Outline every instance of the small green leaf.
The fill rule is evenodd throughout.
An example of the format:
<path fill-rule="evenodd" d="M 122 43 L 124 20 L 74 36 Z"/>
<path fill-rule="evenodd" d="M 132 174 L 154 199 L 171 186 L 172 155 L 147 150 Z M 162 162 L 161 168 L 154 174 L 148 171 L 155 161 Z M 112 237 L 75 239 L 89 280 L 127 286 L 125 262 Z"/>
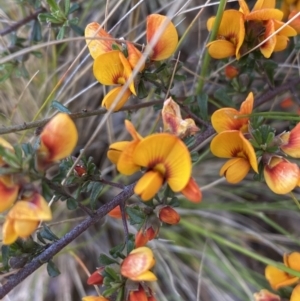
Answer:
<path fill-rule="evenodd" d="M 10 166 L 15 168 L 19 168 L 20 166 L 20 161 L 19 161 L 17 156 L 12 151 L 7 149 L 0 145 L 0 155 L 5 162 Z"/>
<path fill-rule="evenodd" d="M 76 200 L 72 198 L 68 198 L 67 201 L 67 208 L 70 210 L 74 210 L 78 208 L 78 204 Z"/>
<path fill-rule="evenodd" d="M 138 84 L 137 94 L 138 98 L 142 99 L 146 97 L 148 94 L 148 90 L 146 88 L 143 80 L 141 80 Z"/>
<path fill-rule="evenodd" d="M 120 301 L 124 300 L 124 291 L 125 289 L 123 285 L 119 290 L 117 296 L 116 301 Z"/>
<path fill-rule="evenodd" d="M 9 251 L 10 247 L 6 245 L 2 245 L 1 247 L 2 259 L 2 263 L 5 270 L 8 270 L 9 268 L 9 263 L 8 265 L 9 257 Z"/>
<path fill-rule="evenodd" d="M 124 250 L 125 244 L 126 243 L 123 243 L 119 244 L 116 246 L 110 249 L 109 253 L 111 253 L 109 254 L 115 258 L 118 258 L 119 257 L 119 253 L 120 253 Z"/>
<path fill-rule="evenodd" d="M 64 3 L 64 11 L 66 16 L 70 15 L 69 14 L 70 8 L 70 0 L 65 0 Z"/>
<path fill-rule="evenodd" d="M 60 112 L 66 113 L 70 114 L 71 113 L 69 109 L 59 102 L 55 100 L 53 100 L 51 104 L 51 107 L 56 109 Z"/>
<path fill-rule="evenodd" d="M 92 187 L 90 196 L 90 200 L 91 208 L 94 209 L 95 209 L 97 201 L 103 188 L 103 184 L 99 182 L 90 182 L 92 183 Z"/>
<path fill-rule="evenodd" d="M 70 25 L 69 25 L 73 31 L 79 35 L 80 36 L 84 36 L 84 30 L 80 27 L 75 24 L 70 23 Z"/>
<path fill-rule="evenodd" d="M 80 8 L 80 5 L 77 3 L 73 3 L 70 9 L 69 10 L 69 14 L 73 13 L 74 12 Z"/>
<path fill-rule="evenodd" d="M 33 42 L 37 42 L 41 41 L 42 37 L 41 26 L 39 21 L 37 20 L 35 20 L 33 25 L 31 35 L 31 39 Z"/>
<path fill-rule="evenodd" d="M 197 103 L 199 107 L 200 111 L 200 116 L 202 120 L 208 120 L 208 95 L 206 93 L 202 92 L 198 95 L 197 96 Z"/>
<path fill-rule="evenodd" d="M 214 97 L 221 102 L 224 106 L 229 107 L 235 107 L 234 102 L 233 104 L 232 98 L 228 96 L 228 92 L 223 88 L 219 88 L 221 89 L 216 90 L 214 94 Z"/>
<path fill-rule="evenodd" d="M 56 37 L 57 40 L 60 40 L 64 38 L 65 32 L 65 26 L 62 26 L 59 31 Z"/>
<path fill-rule="evenodd" d="M 110 278 L 112 278 L 114 280 L 120 280 L 119 274 L 117 274 L 115 270 L 112 268 L 108 266 L 105 268 L 105 271 L 108 275 L 109 273 Z"/>
<path fill-rule="evenodd" d="M 111 288 L 104 290 L 102 294 L 104 297 L 108 297 L 112 295 L 114 293 L 120 288 L 118 287 L 111 287 Z"/>
<path fill-rule="evenodd" d="M 48 264 L 47 265 L 47 271 L 49 276 L 53 278 L 58 276 L 60 273 L 59 269 L 56 266 L 52 260 L 49 260 Z"/>
<path fill-rule="evenodd" d="M 126 207 L 126 211 L 129 217 L 130 221 L 130 222 L 133 226 L 135 224 L 139 224 L 143 223 L 146 217 L 144 213 L 139 209 L 131 207 Z"/>
<path fill-rule="evenodd" d="M 104 266 L 117 263 L 118 265 L 118 261 L 115 260 L 108 256 L 104 254 L 102 254 L 100 255 L 98 260 L 101 266 Z"/>
<path fill-rule="evenodd" d="M 52 232 L 48 226 L 44 224 L 42 230 L 40 232 L 41 237 L 50 241 L 57 241 L 59 238 Z"/>

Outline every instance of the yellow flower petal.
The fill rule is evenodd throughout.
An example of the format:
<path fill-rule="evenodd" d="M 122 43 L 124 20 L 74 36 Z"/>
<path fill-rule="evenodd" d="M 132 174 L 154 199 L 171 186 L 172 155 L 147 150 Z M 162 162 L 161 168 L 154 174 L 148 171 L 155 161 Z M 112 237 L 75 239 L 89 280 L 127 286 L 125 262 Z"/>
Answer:
<path fill-rule="evenodd" d="M 125 126 L 127 130 L 130 134 L 134 140 L 142 140 L 143 138 L 136 130 L 134 126 L 129 120 L 125 120 Z"/>
<path fill-rule="evenodd" d="M 263 54 L 265 58 L 269 58 L 273 52 L 276 45 L 276 41 L 277 41 L 276 35 L 275 35 L 268 39 L 268 37 L 272 35 L 274 33 L 275 29 L 274 20 L 268 20 L 265 26 L 265 32 L 263 38 L 262 37 L 261 41 L 267 40 L 266 41 L 260 48 L 261 53 Z"/>
<path fill-rule="evenodd" d="M 212 57 L 220 59 L 221 58 L 225 58 L 235 54 L 238 60 L 240 56 L 239 50 L 244 40 L 245 35 L 245 31 L 243 15 L 242 13 L 236 10 L 226 10 L 223 14 L 222 18 L 218 32 L 218 40 L 208 44 L 209 52 Z M 207 23 L 208 30 L 212 28 L 215 18 L 210 18 Z M 223 47 L 218 49 L 217 47 Z M 215 42 L 219 42 L 218 44 Z M 224 53 L 221 52 L 224 51 Z"/>
<path fill-rule="evenodd" d="M 240 11 L 244 14 L 246 15 L 250 13 L 250 10 L 245 0 L 238 0 L 240 7 Z"/>
<path fill-rule="evenodd" d="M 273 157 L 268 165 L 265 165 L 264 170 L 264 177 L 267 184 L 270 189 L 275 193 L 280 194 L 284 194 L 288 193 L 294 189 L 297 185 L 299 180 L 300 173 L 299 172 L 299 168 L 296 164 L 292 163 L 285 159 L 280 157 Z"/>
<path fill-rule="evenodd" d="M 108 301 L 110 300 L 102 296 L 85 296 L 87 297 L 83 297 L 82 300 L 83 301 Z"/>
<path fill-rule="evenodd" d="M 3 230 L 2 228 L 3 234 L 3 244 L 7 245 L 11 244 L 17 240 L 18 236 L 16 232 L 15 233 L 14 224 L 14 220 L 12 220 L 7 217 L 3 225 Z"/>
<path fill-rule="evenodd" d="M 12 151 L 13 153 L 14 151 L 14 149 L 12 145 L 11 144 L 1 137 L 0 138 L 0 145 L 5 148 Z M 0 167 L 4 166 L 6 163 L 1 157 L 0 155 Z"/>
<path fill-rule="evenodd" d="M 299 284 L 293 289 L 292 293 L 290 297 L 290 301 L 299 301 L 300 299 L 300 284 Z"/>
<path fill-rule="evenodd" d="M 248 160 L 244 158 L 235 158 L 228 160 L 222 167 L 220 171 L 220 176 L 225 176 L 226 180 L 230 183 L 234 184 L 238 183 L 243 180 L 248 173 L 250 169 L 250 164 Z"/>
<path fill-rule="evenodd" d="M 288 267 L 294 270 L 299 271 L 300 271 L 300 253 L 298 252 L 291 252 L 293 253 L 285 254 L 284 255 L 284 264 Z"/>
<path fill-rule="evenodd" d="M 95 59 L 93 67 L 93 71 L 94 75 L 99 82 L 104 85 L 124 85 L 129 78 L 132 73 L 131 67 L 128 61 L 123 54 L 123 53 L 117 50 L 115 50 L 100 55 Z M 133 80 L 130 84 L 129 88 L 132 93 L 136 95 L 134 84 Z"/>
<path fill-rule="evenodd" d="M 107 52 L 112 51 L 112 44 L 114 44 L 115 43 L 112 36 L 105 31 L 104 29 L 100 28 L 100 24 L 99 24 L 95 22 L 91 22 L 93 23 L 88 24 L 85 29 L 85 37 L 95 38 L 97 38 L 93 40 L 91 39 L 87 39 L 86 42 L 88 46 L 91 56 L 95 59 L 100 55 Z"/>
<path fill-rule="evenodd" d="M 128 61 L 132 69 L 134 69 L 137 64 L 142 57 L 142 53 L 131 43 L 127 42 L 126 45 L 127 45 L 128 57 Z M 139 71 L 141 72 L 145 67 L 145 63 L 140 67 Z"/>
<path fill-rule="evenodd" d="M 148 281 L 150 282 L 157 281 L 157 278 L 154 273 L 150 271 L 147 271 L 139 275 L 134 278 L 131 278 L 131 280 L 136 281 Z"/>
<path fill-rule="evenodd" d="M 253 8 L 253 10 L 256 10 L 266 8 L 275 8 L 275 0 L 257 0 Z"/>
<path fill-rule="evenodd" d="M 140 142 L 140 140 L 132 140 L 134 141 L 130 141 L 120 155 L 117 165 L 117 168 L 120 173 L 126 175 L 131 175 L 140 170 L 140 165 L 136 164 L 133 155 L 136 148 Z"/>
<path fill-rule="evenodd" d="M 253 94 L 254 93 L 250 92 L 245 101 L 241 105 L 240 112 L 232 108 L 223 108 L 216 111 L 212 114 L 211 121 L 213 126 L 217 133 L 228 130 L 239 130 L 244 133 L 248 131 L 248 127 L 249 117 L 239 118 L 239 115 L 244 115 L 252 113 L 254 98 L 253 100 Z"/>
<path fill-rule="evenodd" d="M 120 141 L 122 142 L 117 142 L 110 145 L 107 154 L 108 159 L 109 159 L 112 163 L 117 164 L 120 156 L 122 152 L 130 142 L 128 141 Z"/>
<path fill-rule="evenodd" d="M 157 31 L 159 31 L 161 26 L 166 23 L 168 24 L 165 29 L 160 36 L 158 41 L 153 48 L 153 52 L 151 55 L 151 60 L 159 61 L 164 60 L 168 58 L 175 52 L 178 42 L 178 36 L 177 31 L 175 27 L 169 18 L 165 16 L 157 14 L 152 14 L 147 17 L 147 27 L 146 31 L 147 37 L 147 43 L 149 44 Z"/>
<path fill-rule="evenodd" d="M 110 108 L 120 93 L 122 89 L 122 86 L 112 89 L 110 92 L 107 93 L 102 102 L 102 106 L 106 108 L 106 109 L 110 109 Z M 127 91 L 126 89 L 118 102 L 118 103 L 114 109 L 114 111 L 117 111 L 121 109 L 125 104 L 128 100 L 129 98 L 132 94 L 130 90 L 128 88 Z"/>
<path fill-rule="evenodd" d="M 265 8 L 267 9 L 263 9 L 255 10 L 251 11 L 250 13 L 245 16 L 245 20 L 252 20 L 261 21 L 273 19 L 280 20 L 283 18 L 283 12 L 278 9 L 271 9 Z"/>
<path fill-rule="evenodd" d="M 278 35 L 283 36 L 289 37 L 296 36 L 297 34 L 296 30 L 291 26 L 286 24 L 283 22 L 276 20 L 274 20 L 274 26 L 275 30 L 281 29 L 278 34 Z"/>
<path fill-rule="evenodd" d="M 282 287 L 291 285 L 297 282 L 299 278 L 297 277 L 292 276 L 285 272 L 276 268 L 276 267 L 268 265 L 265 270 L 265 276 L 266 278 L 269 282 L 271 287 L 275 290 L 277 290 Z"/>
<path fill-rule="evenodd" d="M 146 201 L 149 200 L 155 196 L 155 195 L 159 190 L 163 183 L 164 179 L 160 172 L 156 171 L 148 171 L 141 177 L 135 186 L 134 191 L 136 194 L 140 196 L 142 200 Z"/>
<path fill-rule="evenodd" d="M 32 234 L 35 231 L 39 224 L 39 221 L 21 220 L 14 220 L 14 228 L 17 235 L 22 238 L 26 238 Z"/>
<path fill-rule="evenodd" d="M 23 220 L 34 221 L 45 220 L 43 221 L 51 220 L 52 218 L 52 214 L 50 208 L 49 208 L 47 203 L 44 198 L 40 195 L 36 193 L 30 198 L 31 199 L 18 201 L 10 211 L 9 210 L 8 217 L 11 219 Z"/>
<path fill-rule="evenodd" d="M 300 16 L 299 16 L 288 24 L 290 25 L 290 26 L 295 29 L 295 30 L 299 35 L 300 31 Z M 289 14 L 288 19 L 289 20 L 295 16 L 298 12 L 298 10 L 294 10 Z M 300 3 L 299 1 L 298 3 Z"/>
<path fill-rule="evenodd" d="M 211 151 L 215 156 L 223 158 L 242 158 L 247 159 L 254 171 L 258 173 L 258 167 L 257 160 L 254 149 L 251 144 L 243 135 L 240 131 L 236 131 L 232 130 L 233 131 L 225 131 L 220 133 L 212 139 L 210 147 Z"/>
<path fill-rule="evenodd" d="M 77 143 L 78 139 L 78 133 L 75 125 L 73 121 L 68 114 L 63 113 L 59 113 L 48 122 L 44 128 L 40 136 L 41 144 L 40 148 L 38 150 L 38 158 L 40 165 L 55 161 L 60 160 L 70 155 L 73 151 Z"/>
<path fill-rule="evenodd" d="M 2 212 L 6 210 L 11 207 L 17 198 L 19 189 L 19 186 L 14 183 L 12 179 L 12 177 L 7 175 L 8 176 L 0 176 L 0 212 Z"/>
<path fill-rule="evenodd" d="M 168 183 L 173 191 L 178 192 L 182 190 L 187 184 L 191 175 L 191 160 L 189 151 L 183 142 L 175 136 L 167 133 L 157 133 L 149 136 L 143 139 L 137 146 L 133 155 L 134 161 L 137 165 L 161 172 L 164 178 Z"/>

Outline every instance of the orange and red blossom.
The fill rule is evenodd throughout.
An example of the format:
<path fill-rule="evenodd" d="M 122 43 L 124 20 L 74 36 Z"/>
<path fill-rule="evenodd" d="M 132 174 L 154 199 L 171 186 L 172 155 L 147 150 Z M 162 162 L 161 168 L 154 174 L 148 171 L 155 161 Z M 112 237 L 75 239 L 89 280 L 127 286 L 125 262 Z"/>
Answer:
<path fill-rule="evenodd" d="M 95 59 L 93 66 L 93 71 L 94 75 L 99 82 L 104 85 L 117 85 L 117 87 L 111 90 L 104 98 L 101 105 L 109 109 L 113 105 L 116 98 L 118 97 L 120 98 L 118 102 L 114 108 L 114 112 L 118 110 L 126 103 L 128 99 L 132 94 L 136 95 L 133 79 L 131 77 L 128 88 L 119 96 L 123 87 L 130 77 L 132 73 L 132 69 L 128 61 L 122 52 L 115 50 L 102 54 Z"/>
<path fill-rule="evenodd" d="M 223 14 L 221 22 L 218 31 L 216 40 L 211 42 L 207 45 L 210 56 L 217 59 L 221 59 L 229 57 L 235 55 L 238 60 L 240 57 L 240 49 L 243 43 L 245 35 L 245 30 L 243 14 L 236 10 L 225 10 Z M 207 28 L 210 32 L 214 26 L 215 17 L 211 17 L 207 22 Z"/>
<path fill-rule="evenodd" d="M 166 133 L 157 133 L 149 136 L 140 141 L 133 152 L 133 162 L 139 166 L 146 168 L 146 171 L 137 183 L 134 189 L 135 193 L 139 195 L 144 201 L 151 199 L 158 192 L 162 185 L 166 182 L 174 192 L 179 192 L 185 188 L 191 176 L 191 171 L 192 167 L 190 154 L 185 144 L 176 136 Z"/>
<path fill-rule="evenodd" d="M 251 167 L 257 174 L 258 170 L 258 165 L 256 155 L 253 147 L 240 131 L 236 130 L 222 132 L 216 135 L 211 142 L 210 147 L 212 153 L 216 156 L 222 158 L 230 158 L 222 167 L 220 171 L 220 176 L 225 176 L 226 180 L 230 183 L 234 184 L 239 182 L 244 179 Z"/>
<path fill-rule="evenodd" d="M 300 123 L 298 123 L 291 131 L 280 134 L 279 137 L 282 142 L 280 146 L 281 150 L 285 153 L 292 157 L 296 158 L 300 158 Z"/>
<path fill-rule="evenodd" d="M 74 123 L 68 114 L 63 113 L 59 113 L 50 120 L 45 126 L 40 136 L 40 145 L 37 151 L 37 160 L 39 168 L 43 169 L 53 162 L 63 159 L 70 155 L 73 151 L 77 143 L 78 139 L 78 133 L 76 127 Z"/>
<path fill-rule="evenodd" d="M 147 44 L 151 44 L 156 34 L 159 34 L 159 38 L 157 42 L 153 45 L 152 52 L 150 55 L 150 59 L 155 61 L 159 61 L 164 60 L 168 58 L 175 52 L 178 42 L 178 36 L 177 31 L 174 25 L 168 17 L 162 15 L 156 14 L 152 14 L 147 17 L 147 25 L 146 32 Z"/>
<path fill-rule="evenodd" d="M 295 17 L 295 20 L 294 18 L 289 24 L 291 27 L 295 29 L 298 34 L 300 34 L 300 15 L 297 16 L 296 18 L 296 14 L 299 14 L 300 9 L 300 7 L 298 10 L 294 10 L 289 14 L 288 19 L 289 20 L 293 18 L 294 17 Z M 300 5 L 300 0 L 299 2 L 299 7 Z"/>
<path fill-rule="evenodd" d="M 202 193 L 198 185 L 192 176 L 190 178 L 187 184 L 180 192 L 190 201 L 195 203 L 199 203 L 202 199 Z"/>
<path fill-rule="evenodd" d="M 259 292 L 254 294 L 254 301 L 281 301 L 281 300 L 280 296 L 274 294 L 265 289 L 264 289 Z"/>
<path fill-rule="evenodd" d="M 150 226 L 145 229 L 141 228 L 136 234 L 135 239 L 135 247 L 137 248 L 145 246 L 148 242 L 155 238 L 158 232 L 159 228 L 157 227 L 156 231 L 152 226 Z"/>
<path fill-rule="evenodd" d="M 278 290 L 278 289 L 283 287 L 292 285 L 298 282 L 299 278 L 299 277 L 294 276 L 287 273 L 273 266 L 269 265 L 268 265 L 265 270 L 265 276 L 268 281 L 269 281 L 270 285 L 274 290 Z M 292 269 L 300 272 L 300 253 L 298 252 L 293 252 L 289 254 L 284 254 L 283 260 L 285 265 L 286 266 Z M 297 300 L 299 299 L 295 299 L 295 301 Z"/>
<path fill-rule="evenodd" d="M 278 156 L 272 156 L 264 167 L 264 177 L 266 182 L 268 186 L 274 193 L 279 194 L 285 194 L 291 192 L 298 184 L 300 176 L 300 173 L 298 165 L 290 162 L 286 159 L 282 157 Z"/>
<path fill-rule="evenodd" d="M 82 300 L 83 301 L 110 301 L 110 300 L 102 296 L 85 296 L 87 297 L 83 297 Z"/>
<path fill-rule="evenodd" d="M 105 267 L 101 267 L 96 270 L 96 271 L 91 274 L 87 280 L 87 284 L 90 285 L 102 285 L 103 283 L 104 277 L 101 273 L 103 272 L 104 268 Z"/>
<path fill-rule="evenodd" d="M 225 68 L 224 73 L 225 71 L 225 76 L 230 79 L 232 79 L 236 77 L 239 73 L 239 69 L 236 67 L 231 65 L 227 65 Z"/>
<path fill-rule="evenodd" d="M 164 207 L 160 208 L 159 213 L 158 215 L 160 220 L 165 223 L 172 225 L 178 224 L 180 220 L 180 216 L 177 211 L 170 206 L 162 206 Z"/>
<path fill-rule="evenodd" d="M 10 208 L 13 204 L 17 198 L 19 189 L 19 185 L 15 184 L 11 175 L 3 175 L 1 176 L 0 177 L 0 212 L 2 212 Z"/>
<path fill-rule="evenodd" d="M 47 203 L 43 197 L 37 193 L 34 193 L 30 198 L 18 201 L 8 213 L 6 217 L 3 227 L 3 244 L 11 244 L 16 241 L 18 237 L 22 238 L 26 238 L 32 234 L 38 226 L 40 221 L 48 221 L 52 219 L 51 211 Z"/>
<path fill-rule="evenodd" d="M 155 262 L 154 256 L 152 250 L 146 247 L 141 247 L 133 250 L 129 254 L 123 261 L 121 265 L 121 274 L 125 277 L 130 279 L 133 281 L 156 281 L 157 279 L 155 275 L 149 270 L 154 266 Z"/>
<path fill-rule="evenodd" d="M 121 50 L 122 46 L 119 41 L 115 41 L 115 39 L 109 34 L 96 22 L 92 22 L 86 26 L 85 31 L 85 38 L 95 38 L 93 39 L 87 39 L 86 42 L 88 46 L 91 55 L 93 59 L 97 59 L 97 57 L 105 53 L 115 50 L 113 44 Z M 143 54 L 131 43 L 124 40 L 124 44 L 126 44 L 127 50 L 127 55 L 128 53 L 127 59 L 132 69 L 133 69 L 141 58 Z M 144 69 L 144 64 L 140 67 L 140 71 Z"/>
<path fill-rule="evenodd" d="M 239 111 L 233 108 L 222 108 L 215 111 L 212 115 L 211 119 L 212 125 L 216 132 L 218 133 L 229 130 L 238 130 L 244 133 L 248 132 L 249 117 L 243 117 L 239 118 L 239 116 L 244 115 L 248 115 L 252 113 L 254 100 L 252 91 L 250 92 L 247 97 L 245 101 L 241 105 Z"/>
<path fill-rule="evenodd" d="M 182 118 L 179 105 L 171 98 L 173 97 L 169 97 L 164 103 L 162 111 L 162 116 L 164 128 L 164 132 L 168 132 L 182 138 L 186 136 L 193 135 L 200 130 L 195 124 L 194 120 L 190 118 L 184 119 L 182 119 Z"/>
<path fill-rule="evenodd" d="M 140 285 L 139 285 L 137 290 L 134 290 L 130 291 L 129 296 L 129 301 L 156 301 L 152 294 L 149 297 L 145 291 L 145 289 Z"/>

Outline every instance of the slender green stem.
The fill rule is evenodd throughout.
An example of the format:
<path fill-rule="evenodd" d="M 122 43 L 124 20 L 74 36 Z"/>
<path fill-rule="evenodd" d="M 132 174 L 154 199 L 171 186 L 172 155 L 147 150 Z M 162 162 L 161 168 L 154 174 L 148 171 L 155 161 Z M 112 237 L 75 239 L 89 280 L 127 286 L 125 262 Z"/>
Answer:
<path fill-rule="evenodd" d="M 280 263 L 260 255 L 250 250 L 243 248 L 243 247 L 228 240 L 228 238 L 220 236 L 208 230 L 203 227 L 199 227 L 198 225 L 191 224 L 190 222 L 183 220 L 180 221 L 181 225 L 186 226 L 187 226 L 194 231 L 204 236 L 212 239 L 221 244 L 239 252 L 249 257 L 254 259 L 267 265 L 271 265 L 277 268 L 294 276 L 299 277 L 300 277 L 300 272 L 289 268 L 282 263 Z"/>
<path fill-rule="evenodd" d="M 227 1 L 225 0 L 220 0 L 220 1 L 217 13 L 211 33 L 210 37 L 208 42 L 214 41 L 217 35 L 222 18 L 225 7 Z M 200 77 L 196 91 L 196 94 L 200 94 L 202 91 L 207 73 L 208 71 L 208 67 L 210 62 L 210 58 L 211 58 L 207 50 L 206 49 L 204 56 L 203 63 L 201 67 Z"/>

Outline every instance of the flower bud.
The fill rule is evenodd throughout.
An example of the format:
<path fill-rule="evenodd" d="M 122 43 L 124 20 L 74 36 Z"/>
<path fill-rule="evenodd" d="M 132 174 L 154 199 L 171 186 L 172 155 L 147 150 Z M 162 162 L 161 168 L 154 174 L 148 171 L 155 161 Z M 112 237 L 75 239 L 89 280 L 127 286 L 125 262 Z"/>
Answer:
<path fill-rule="evenodd" d="M 140 284 L 138 290 L 131 291 L 129 294 L 129 301 L 148 301 L 148 298 L 145 291 L 141 285 Z"/>
<path fill-rule="evenodd" d="M 231 65 L 229 65 L 225 67 L 225 76 L 230 79 L 231 79 L 235 78 L 238 74 L 239 72 L 238 68 L 235 67 Z"/>
<path fill-rule="evenodd" d="M 146 245 L 148 242 L 149 241 L 155 238 L 157 234 L 157 231 L 154 230 L 152 226 L 151 226 L 145 230 L 141 229 L 138 231 L 135 237 L 135 247 L 138 248 Z"/>
<path fill-rule="evenodd" d="M 103 273 L 104 267 L 100 267 L 102 268 L 99 268 L 94 272 L 91 274 L 87 280 L 87 284 L 90 285 L 102 285 L 103 283 L 104 278 L 102 274 L 101 275 L 102 271 Z"/>
<path fill-rule="evenodd" d="M 170 206 L 164 206 L 166 207 L 162 207 L 159 212 L 159 218 L 162 222 L 173 225 L 179 223 L 180 219 L 180 215 Z"/>

